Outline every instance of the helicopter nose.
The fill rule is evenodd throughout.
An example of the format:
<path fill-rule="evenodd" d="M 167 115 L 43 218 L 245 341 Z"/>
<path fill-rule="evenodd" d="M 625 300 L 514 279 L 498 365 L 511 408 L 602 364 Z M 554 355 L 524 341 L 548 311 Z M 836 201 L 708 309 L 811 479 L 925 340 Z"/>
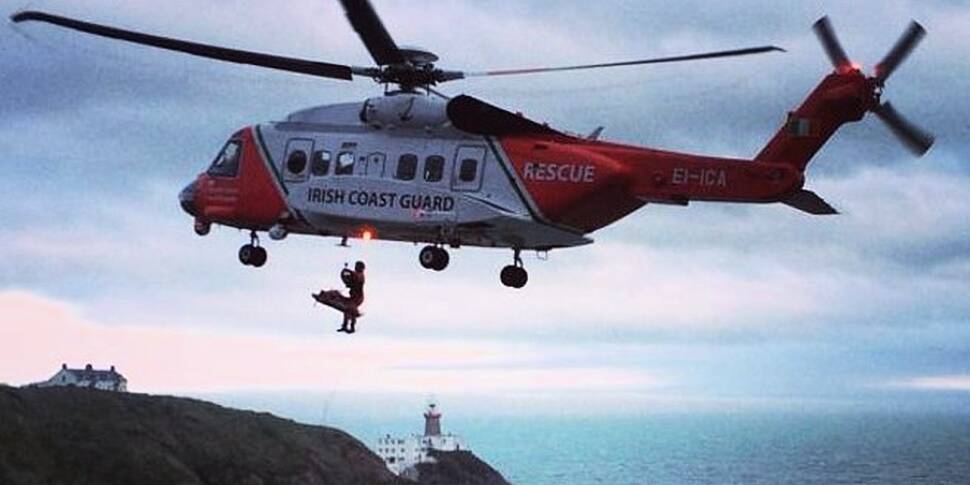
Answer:
<path fill-rule="evenodd" d="M 193 181 L 181 190 L 178 197 L 181 206 L 184 211 L 193 217 L 197 217 L 197 210 L 195 204 L 195 197 L 197 182 Z"/>

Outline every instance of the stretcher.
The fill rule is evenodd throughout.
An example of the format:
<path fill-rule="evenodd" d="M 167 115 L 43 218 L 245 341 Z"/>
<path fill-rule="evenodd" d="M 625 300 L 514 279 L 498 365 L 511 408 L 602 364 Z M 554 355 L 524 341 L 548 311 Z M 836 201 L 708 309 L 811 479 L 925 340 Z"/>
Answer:
<path fill-rule="evenodd" d="M 327 290 L 311 295 L 315 301 L 344 313 L 349 313 L 349 315 L 356 318 L 364 315 L 360 311 L 358 307 L 341 295 L 339 291 L 335 290 Z"/>

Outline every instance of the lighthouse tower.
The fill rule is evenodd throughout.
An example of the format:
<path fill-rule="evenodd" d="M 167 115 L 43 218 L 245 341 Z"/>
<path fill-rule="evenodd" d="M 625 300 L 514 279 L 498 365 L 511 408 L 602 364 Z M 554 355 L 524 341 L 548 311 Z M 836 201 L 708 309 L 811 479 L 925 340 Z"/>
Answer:
<path fill-rule="evenodd" d="M 427 411 L 423 414 L 425 421 L 424 436 L 441 436 L 441 427 L 440 422 L 441 414 L 436 409 L 436 404 L 432 402 L 429 405 Z"/>
<path fill-rule="evenodd" d="M 434 462 L 433 452 L 439 451 L 444 452 L 467 450 L 461 437 L 452 433 L 442 433 L 441 424 L 441 414 L 437 409 L 437 404 L 431 401 L 423 414 L 425 422 L 423 435 L 415 433 L 405 437 L 396 437 L 388 434 L 378 439 L 376 452 L 383 459 L 389 470 L 396 474 L 407 477 L 408 470 L 418 463 Z"/>

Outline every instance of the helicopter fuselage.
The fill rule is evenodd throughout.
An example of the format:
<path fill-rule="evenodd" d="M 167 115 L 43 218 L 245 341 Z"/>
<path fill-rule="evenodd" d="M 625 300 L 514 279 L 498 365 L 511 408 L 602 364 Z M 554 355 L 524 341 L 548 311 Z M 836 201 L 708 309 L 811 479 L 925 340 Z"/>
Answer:
<path fill-rule="evenodd" d="M 543 133 L 495 131 L 502 134 L 474 134 L 454 127 L 441 101 L 421 94 L 404 93 L 363 102 L 317 107 L 291 114 L 285 121 L 249 126 L 234 134 L 210 169 L 191 185 L 191 204 L 182 203 L 196 219 L 197 229 L 215 223 L 258 231 L 269 230 L 278 237 L 291 233 L 353 238 L 358 237 L 457 246 L 505 247 L 520 250 L 545 250 L 589 244 L 589 235 L 649 203 L 686 205 L 690 200 L 749 202 L 775 202 L 802 187 L 802 172 L 785 163 L 769 163 L 688 155 L 604 142 L 556 132 Z"/>

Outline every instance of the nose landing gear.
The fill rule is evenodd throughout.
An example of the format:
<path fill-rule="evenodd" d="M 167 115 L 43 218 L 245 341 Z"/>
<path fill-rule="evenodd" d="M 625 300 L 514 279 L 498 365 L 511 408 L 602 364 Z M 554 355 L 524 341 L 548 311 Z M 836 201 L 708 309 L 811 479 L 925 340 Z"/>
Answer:
<path fill-rule="evenodd" d="M 523 265 L 520 255 L 520 249 L 514 249 L 514 261 L 512 265 L 505 266 L 500 273 L 500 280 L 504 286 L 519 289 L 524 287 L 528 280 L 528 274 Z"/>
<path fill-rule="evenodd" d="M 239 261 L 244 265 L 260 268 L 266 263 L 268 257 L 267 252 L 263 247 L 259 246 L 259 239 L 255 230 L 250 233 L 251 242 L 241 247 L 238 253 Z"/>
<path fill-rule="evenodd" d="M 208 234 L 211 230 L 211 223 L 204 221 L 200 219 L 196 219 L 194 222 L 194 230 L 196 234 L 200 236 L 204 236 Z"/>
<path fill-rule="evenodd" d="M 423 247 L 419 254 L 419 262 L 422 267 L 436 271 L 442 271 L 448 266 L 450 259 L 448 252 L 442 247 L 431 245 Z"/>

